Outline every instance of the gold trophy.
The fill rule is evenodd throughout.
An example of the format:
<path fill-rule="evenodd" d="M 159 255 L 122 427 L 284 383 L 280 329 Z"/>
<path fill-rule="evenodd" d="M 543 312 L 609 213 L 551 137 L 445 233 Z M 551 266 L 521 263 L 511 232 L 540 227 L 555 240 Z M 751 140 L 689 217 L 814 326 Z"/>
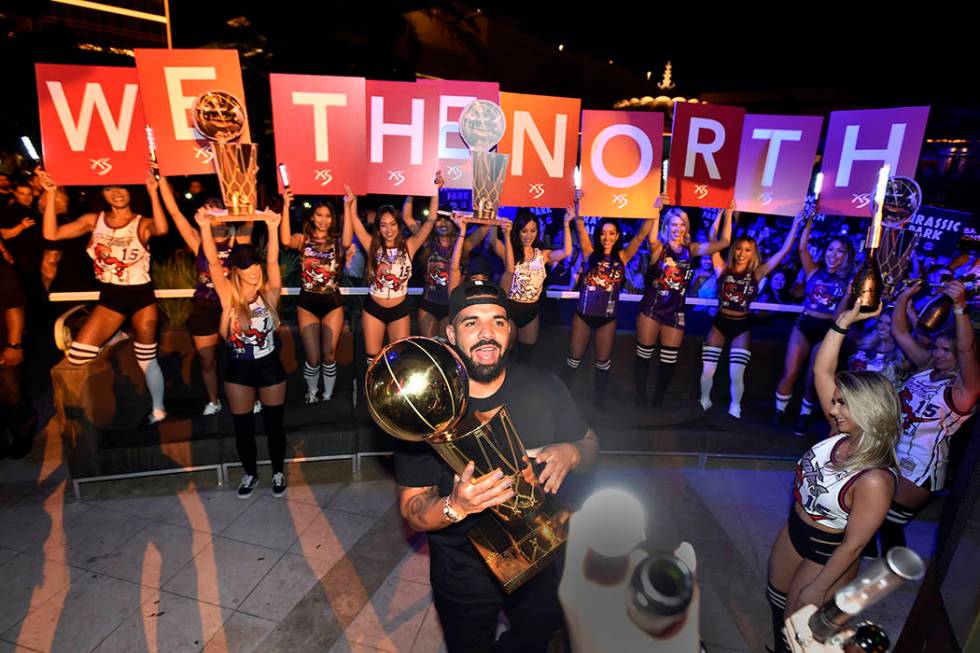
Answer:
<path fill-rule="evenodd" d="M 390 435 L 402 440 L 428 443 L 460 476 L 470 459 L 475 462 L 474 478 L 499 469 L 511 479 L 514 498 L 480 515 L 480 519 L 466 535 L 508 594 L 518 588 L 548 563 L 551 556 L 566 540 L 569 511 L 558 506 L 541 488 L 519 435 L 505 405 L 490 413 L 466 416 L 469 379 L 464 364 L 452 347 L 430 338 L 410 337 L 388 344 L 367 369 L 365 387 L 368 409 L 375 422 Z"/>
<path fill-rule="evenodd" d="M 499 105 L 487 100 L 478 99 L 471 103 L 462 111 L 459 121 L 459 133 L 470 150 L 473 169 L 473 184 L 472 195 L 473 215 L 465 215 L 467 222 L 497 225 L 510 221 L 497 215 L 501 193 L 505 178 L 510 155 L 488 151 L 496 146 L 504 134 L 506 126 L 505 117 Z"/>
<path fill-rule="evenodd" d="M 246 116 L 243 104 L 235 96 L 223 91 L 210 91 L 201 95 L 195 100 L 192 110 L 193 121 L 198 132 L 212 143 L 213 159 L 226 211 L 210 210 L 209 214 L 218 222 L 237 221 L 249 221 L 262 218 L 256 215 L 256 178 L 258 167 L 257 144 L 239 142 L 246 125 Z"/>

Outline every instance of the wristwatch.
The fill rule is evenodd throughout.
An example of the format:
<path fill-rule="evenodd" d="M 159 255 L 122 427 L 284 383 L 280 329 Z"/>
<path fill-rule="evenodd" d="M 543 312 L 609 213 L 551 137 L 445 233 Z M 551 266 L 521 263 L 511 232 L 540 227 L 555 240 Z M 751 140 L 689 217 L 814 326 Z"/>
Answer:
<path fill-rule="evenodd" d="M 21 350 L 22 348 L 22 344 L 20 343 L 13 343 L 9 342 L 4 345 L 8 348 L 16 350 Z"/>
<path fill-rule="evenodd" d="M 460 514 L 451 507 L 450 502 L 450 497 L 446 496 L 444 501 L 443 510 L 443 514 L 447 520 L 453 523 L 457 523 L 463 520 L 464 516 Z"/>

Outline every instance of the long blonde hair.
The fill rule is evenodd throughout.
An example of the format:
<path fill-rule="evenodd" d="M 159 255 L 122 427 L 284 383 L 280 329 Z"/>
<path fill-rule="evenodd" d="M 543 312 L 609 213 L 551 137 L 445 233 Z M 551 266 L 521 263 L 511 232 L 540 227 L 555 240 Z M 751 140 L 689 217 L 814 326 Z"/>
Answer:
<path fill-rule="evenodd" d="M 242 291 L 242 283 L 238 268 L 230 267 L 228 275 L 231 292 L 231 309 L 232 323 L 229 328 L 233 332 L 246 329 L 251 322 L 251 313 L 248 302 Z M 259 287 L 258 294 L 267 308 L 272 319 L 274 329 L 278 328 L 280 319 L 277 309 L 278 297 L 269 291 L 265 276 L 266 271 L 262 270 L 262 281 Z"/>
<path fill-rule="evenodd" d="M 689 245 L 691 241 L 690 224 L 689 217 L 682 208 L 674 207 L 667 210 L 661 218 L 661 222 L 659 239 L 664 246 L 668 245 L 670 238 L 669 231 L 671 218 L 676 217 L 680 218 L 686 227 L 686 233 L 682 244 L 685 246 Z"/>
<path fill-rule="evenodd" d="M 898 469 L 895 449 L 901 430 L 901 404 L 895 389 L 886 377 L 876 372 L 852 372 L 842 371 L 835 376 L 836 384 L 854 422 L 858 425 L 861 431 L 859 438 L 853 433 L 847 460 L 836 468 L 847 471 L 878 468 Z"/>

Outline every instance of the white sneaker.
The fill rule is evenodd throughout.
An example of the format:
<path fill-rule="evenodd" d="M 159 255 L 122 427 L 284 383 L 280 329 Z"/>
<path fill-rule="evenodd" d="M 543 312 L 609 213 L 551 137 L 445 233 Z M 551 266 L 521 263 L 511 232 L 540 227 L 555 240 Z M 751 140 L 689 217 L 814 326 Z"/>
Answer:
<path fill-rule="evenodd" d="M 281 497 L 286 494 L 287 488 L 286 475 L 282 472 L 278 472 L 273 475 L 273 483 L 272 488 L 274 497 Z"/>
<path fill-rule="evenodd" d="M 209 401 L 206 405 L 203 410 L 202 415 L 206 416 L 210 416 L 218 414 L 222 409 L 223 407 L 220 401 L 212 402 Z"/>
<path fill-rule="evenodd" d="M 318 399 L 316 391 L 308 391 L 305 395 L 305 402 L 307 405 L 315 403 L 319 400 Z"/>
<path fill-rule="evenodd" d="M 261 412 L 262 410 L 262 405 L 261 401 L 257 400 L 256 400 L 253 407 L 253 414 L 257 414 Z"/>
<path fill-rule="evenodd" d="M 728 414 L 737 419 L 741 419 L 741 408 L 739 404 L 731 403 L 728 410 Z"/>
<path fill-rule="evenodd" d="M 153 409 L 147 419 L 148 421 L 148 425 L 153 425 L 163 421 L 167 418 L 167 414 L 165 410 L 161 409 Z"/>
<path fill-rule="evenodd" d="M 703 410 L 708 411 L 713 405 L 712 401 L 706 397 L 702 397 L 700 400 L 700 404 Z"/>

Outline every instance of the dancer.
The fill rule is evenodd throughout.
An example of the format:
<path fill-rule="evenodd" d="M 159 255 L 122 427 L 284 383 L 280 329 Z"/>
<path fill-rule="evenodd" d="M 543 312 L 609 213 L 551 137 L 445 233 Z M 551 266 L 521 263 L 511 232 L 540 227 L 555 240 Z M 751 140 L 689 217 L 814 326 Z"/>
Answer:
<path fill-rule="evenodd" d="M 187 220 L 180 208 L 167 179 L 162 177 L 160 181 L 160 191 L 163 203 L 186 245 L 195 255 L 195 263 L 197 274 L 190 316 L 187 321 L 187 326 L 200 361 L 202 378 L 209 400 L 201 413 L 206 416 L 218 414 L 223 408 L 218 395 L 218 378 L 217 367 L 221 306 L 211 278 L 210 268 L 201 244 L 201 233 Z M 228 257 L 235 244 L 245 244 L 251 241 L 252 223 L 218 223 L 213 226 L 212 232 L 224 276 L 228 273 Z M 205 207 L 223 208 L 218 200 L 211 200 L 204 203 Z"/>
<path fill-rule="evenodd" d="M 775 412 L 771 421 L 774 427 L 782 422 L 798 376 L 809 359 L 815 358 L 821 342 L 833 323 L 833 316 L 837 306 L 845 294 L 852 276 L 853 246 L 847 237 L 834 237 L 828 243 L 818 263 L 811 254 L 809 238 L 813 227 L 813 212 L 807 218 L 798 247 L 798 251 L 805 280 L 804 310 L 797 320 L 791 333 L 782 374 L 775 393 Z M 814 403 L 812 373 L 808 373 L 802 406 L 794 431 L 797 436 L 806 436 Z"/>
<path fill-rule="evenodd" d="M 219 329 L 228 346 L 224 386 L 234 425 L 237 452 L 244 471 L 237 493 L 240 499 L 248 499 L 258 484 L 254 405 L 257 394 L 263 405 L 263 418 L 273 472 L 272 489 L 274 497 L 284 496 L 287 488 L 284 466 L 286 444 L 283 423 L 286 386 L 286 374 L 275 347 L 275 331 L 280 323 L 278 309 L 282 285 L 279 264 L 279 214 L 271 212 L 263 214 L 267 224 L 268 238 L 264 274 L 258 250 L 252 245 L 237 245 L 228 257 L 229 273 L 227 278 L 218 272 L 223 268 L 212 233 L 213 220 L 202 207 L 195 216 L 202 236 L 202 246 L 211 271 L 211 276 L 222 307 Z"/>
<path fill-rule="evenodd" d="M 103 187 L 102 195 L 109 209 L 97 213 L 88 213 L 71 222 L 58 226 L 55 196 L 57 189 L 55 179 L 38 168 L 44 191 L 48 195 L 43 218 L 43 237 L 50 241 L 67 240 L 91 233 L 87 251 L 93 262 L 99 293 L 98 303 L 69 348 L 66 359 L 75 366 L 92 362 L 99 354 L 103 346 L 130 317 L 134 334 L 134 350 L 139 367 L 143 371 L 152 402 L 148 423 L 152 425 L 166 418 L 164 403 L 164 378 L 157 359 L 157 336 L 158 314 L 152 279 L 150 275 L 150 238 L 167 234 L 168 226 L 158 192 L 159 184 L 152 173 L 148 174 L 145 186 L 151 200 L 152 218 L 142 217 L 131 210 L 129 189 L 116 185 Z"/>
<path fill-rule="evenodd" d="M 386 335 L 391 342 L 410 335 L 410 317 L 411 307 L 407 299 L 409 279 L 412 273 L 412 261 L 416 253 L 429 236 L 434 226 L 438 208 L 438 192 L 445 182 L 439 170 L 434 178 L 435 192 L 431 198 L 428 218 L 414 234 L 408 238 L 404 237 L 405 224 L 393 206 L 387 205 L 378 208 L 376 228 L 372 237 L 356 213 L 352 213 L 354 233 L 368 255 L 370 284 L 368 297 L 364 303 L 362 316 L 365 350 L 369 364 L 381 349 Z"/>
<path fill-rule="evenodd" d="M 881 530 L 883 551 L 905 544 L 904 527 L 926 503 L 933 494 L 944 487 L 951 439 L 960 427 L 975 413 L 980 395 L 980 367 L 977 356 L 975 335 L 967 309 L 965 288 L 960 281 L 950 280 L 945 283 L 943 292 L 954 301 L 954 329 L 941 331 L 933 336 L 930 350 L 922 347 L 911 334 L 906 309 L 910 298 L 917 290 L 920 280 L 915 280 L 898 296 L 892 316 L 892 331 L 896 341 L 912 362 L 923 369 L 906 380 L 898 394 L 902 404 L 902 430 L 897 449 L 900 476 L 896 493 L 885 523 Z"/>
<path fill-rule="evenodd" d="M 652 405 L 661 405 L 673 376 L 684 334 L 684 308 L 687 283 L 691 275 L 692 258 L 710 255 L 727 247 L 730 241 L 731 223 L 735 203 L 715 217 L 712 234 L 720 238 L 707 242 L 691 241 L 689 215 L 678 207 L 669 209 L 661 222 L 659 208 L 655 211 L 653 227 L 649 233 L 651 263 L 647 269 L 644 292 L 637 317 L 636 355 L 634 365 L 635 402 L 640 406 L 646 402 L 649 364 L 658 341 L 660 345 L 660 364 L 657 371 L 657 380 Z M 667 197 L 662 197 L 658 203 L 666 203 Z"/>
<path fill-rule="evenodd" d="M 617 220 L 602 217 L 593 232 L 599 243 L 595 247 L 581 216 L 576 216 L 575 221 L 583 256 L 586 260 L 586 271 L 579 284 L 579 301 L 573 318 L 569 354 L 562 376 L 567 383 L 580 366 L 591 335 L 595 334 L 595 357 L 594 402 L 597 408 L 604 408 L 611 365 L 611 355 L 616 329 L 616 308 L 625 273 L 625 265 L 634 256 L 657 222 L 660 210 L 658 201 L 654 208 L 654 217 L 643 221 L 626 248 L 622 248 L 621 239 L 622 234 Z"/>
<path fill-rule="evenodd" d="M 840 349 L 849 327 L 859 320 L 874 317 L 877 313 L 860 313 L 860 306 L 856 306 L 832 323 L 814 362 L 814 381 L 822 410 L 839 433 L 816 444 L 805 453 L 797 465 L 793 504 L 787 525 L 782 528 L 775 541 L 769 558 L 767 597 L 771 607 L 776 652 L 790 650 L 781 634 L 784 620 L 802 606 L 809 604 L 822 605 L 837 589 L 856 577 L 861 551 L 884 520 L 896 486 L 897 466 L 894 447 L 898 439 L 901 405 L 894 389 L 885 377 L 873 372 L 835 372 Z"/>
<path fill-rule="evenodd" d="M 753 320 L 748 308 L 757 294 L 760 282 L 784 259 L 791 249 L 803 217 L 802 212 L 796 216 L 780 249 L 768 261 L 760 262 L 758 246 L 754 238 L 747 236 L 737 238 L 729 251 L 727 265 L 722 262 L 720 253 L 713 254 L 715 268 L 719 281 L 719 308 L 702 348 L 703 367 L 700 382 L 701 390 L 700 403 L 705 411 L 713 406 L 710 397 L 714 374 L 726 342 L 730 342 L 729 366 L 731 389 L 728 413 L 734 418 L 741 418 L 741 401 L 744 390 L 744 372 L 751 358 L 750 341 Z M 722 240 L 730 239 L 731 221 L 727 220 L 727 231 Z"/>
<path fill-rule="evenodd" d="M 305 402 L 309 404 L 332 399 L 337 377 L 336 352 L 344 324 L 344 312 L 339 290 L 344 268 L 345 254 L 353 240 L 353 220 L 351 215 L 357 211 L 356 197 L 349 186 L 345 186 L 344 215 L 341 225 L 333 205 L 324 201 L 318 202 L 304 220 L 302 233 L 291 233 L 288 216 L 294 193 L 289 189 L 285 189 L 280 234 L 284 247 L 300 250 L 300 262 L 302 287 L 297 304 L 297 319 L 305 350 L 304 375 L 306 386 Z M 322 395 L 319 387 L 322 379 Z"/>
<path fill-rule="evenodd" d="M 506 258 L 506 270 L 500 286 L 508 289 L 509 313 L 517 328 L 515 360 L 521 363 L 528 363 L 532 349 L 537 342 L 540 328 L 539 308 L 549 264 L 554 264 L 572 255 L 571 223 L 577 214 L 574 204 L 566 207 L 563 225 L 563 249 L 544 249 L 539 237 L 541 230 L 540 221 L 532 212 L 520 215 L 511 231 L 507 249 L 512 255 Z"/>

